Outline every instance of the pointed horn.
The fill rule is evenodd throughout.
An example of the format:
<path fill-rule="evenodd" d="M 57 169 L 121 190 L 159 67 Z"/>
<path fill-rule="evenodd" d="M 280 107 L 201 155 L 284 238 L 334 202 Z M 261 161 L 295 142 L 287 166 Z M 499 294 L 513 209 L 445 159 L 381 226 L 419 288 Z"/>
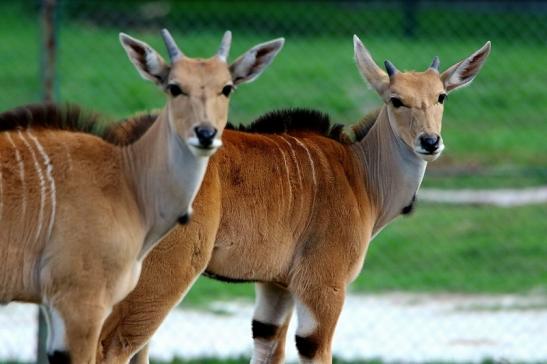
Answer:
<path fill-rule="evenodd" d="M 397 73 L 398 71 L 394 65 L 388 60 L 385 60 L 384 62 L 385 68 L 389 77 L 391 77 Z"/>
<path fill-rule="evenodd" d="M 232 38 L 231 30 L 230 32 L 229 30 L 225 32 L 218 50 L 217 54 L 219 58 L 225 62 L 227 62 L 228 57 L 230 50 Z"/>
<path fill-rule="evenodd" d="M 183 56 L 182 52 L 180 51 L 175 42 L 173 38 L 168 30 L 164 28 L 164 29 L 161 30 L 161 35 L 163 39 L 167 49 L 170 59 L 172 63 Z"/>
<path fill-rule="evenodd" d="M 435 56 L 433 59 L 432 63 L 430 67 L 432 69 L 437 71 L 438 73 L 439 69 L 440 61 L 438 56 Z"/>

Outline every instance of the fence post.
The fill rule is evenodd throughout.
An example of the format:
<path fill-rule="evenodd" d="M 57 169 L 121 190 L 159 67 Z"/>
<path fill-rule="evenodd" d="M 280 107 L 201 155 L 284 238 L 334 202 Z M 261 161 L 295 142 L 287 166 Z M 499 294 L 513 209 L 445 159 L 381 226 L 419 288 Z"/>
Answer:
<path fill-rule="evenodd" d="M 55 76 L 56 64 L 56 0 L 41 0 L 42 4 L 41 9 L 41 28 L 42 32 L 41 66 L 42 88 L 42 98 L 44 102 L 53 102 L 55 98 L 56 80 Z"/>
<path fill-rule="evenodd" d="M 56 78 L 55 70 L 56 62 L 56 45 L 55 22 L 56 0 L 41 0 L 41 33 L 42 37 L 41 42 L 41 55 L 40 70 L 42 85 L 42 100 L 45 102 L 51 102 L 55 101 Z M 47 336 L 47 324 L 44 310 L 41 307 L 38 311 L 37 355 L 37 364 L 48 364 L 47 350 L 46 346 Z"/>

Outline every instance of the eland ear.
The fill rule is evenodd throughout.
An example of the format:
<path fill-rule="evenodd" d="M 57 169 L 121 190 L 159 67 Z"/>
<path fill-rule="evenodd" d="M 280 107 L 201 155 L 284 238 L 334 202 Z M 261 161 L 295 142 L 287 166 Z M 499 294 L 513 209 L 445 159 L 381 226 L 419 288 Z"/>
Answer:
<path fill-rule="evenodd" d="M 478 74 L 489 54 L 491 49 L 491 44 L 489 40 L 486 44 L 467 58 L 457 63 L 449 68 L 441 74 L 441 80 L 443 81 L 445 89 L 449 92 L 458 88 L 469 85 Z"/>
<path fill-rule="evenodd" d="M 357 67 L 363 77 L 376 91 L 382 98 L 389 85 L 389 77 L 386 72 L 381 69 L 374 61 L 370 53 L 363 44 L 356 34 L 353 38 L 354 44 L 354 53 Z"/>
<path fill-rule="evenodd" d="M 234 84 L 238 84 L 251 82 L 257 78 L 271 63 L 283 46 L 285 41 L 284 38 L 279 38 L 274 40 L 264 43 L 255 46 L 239 57 L 235 62 L 230 65 L 230 70 Z"/>
<path fill-rule="evenodd" d="M 119 36 L 120 42 L 127 54 L 130 60 L 143 78 L 151 81 L 161 86 L 166 83 L 170 68 L 159 54 L 151 47 L 149 45 L 126 34 L 120 32 Z"/>

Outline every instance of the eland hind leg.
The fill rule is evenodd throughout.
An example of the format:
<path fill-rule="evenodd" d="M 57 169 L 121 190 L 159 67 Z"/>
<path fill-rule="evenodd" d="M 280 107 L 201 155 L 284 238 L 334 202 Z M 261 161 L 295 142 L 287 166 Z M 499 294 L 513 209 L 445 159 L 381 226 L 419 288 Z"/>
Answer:
<path fill-rule="evenodd" d="M 256 283 L 256 305 L 252 323 L 252 330 L 254 346 L 251 364 L 276 364 L 284 362 L 286 334 L 294 305 L 293 299 L 291 294 L 288 290 L 271 283 Z"/>
<path fill-rule="evenodd" d="M 310 284 L 309 279 L 306 284 L 296 288 L 293 292 L 295 299 L 296 310 L 298 322 L 295 339 L 297 349 L 299 354 L 300 362 L 304 364 L 332 364 L 332 340 L 337 322 L 343 306 L 345 295 L 345 285 L 328 285 Z"/>

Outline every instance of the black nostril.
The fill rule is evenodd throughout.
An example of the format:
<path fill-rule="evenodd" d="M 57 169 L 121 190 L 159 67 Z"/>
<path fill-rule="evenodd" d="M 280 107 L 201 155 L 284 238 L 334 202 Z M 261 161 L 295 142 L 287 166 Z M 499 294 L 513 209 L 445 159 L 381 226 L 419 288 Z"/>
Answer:
<path fill-rule="evenodd" d="M 420 136 L 420 140 L 422 148 L 431 153 L 437 150 L 439 146 L 440 141 L 440 137 L 437 135 L 425 135 L 421 137 Z"/>
<path fill-rule="evenodd" d="M 199 141 L 202 146 L 207 147 L 211 145 L 213 141 L 213 139 L 217 133 L 217 129 L 214 128 L 210 126 L 198 126 L 194 128 L 195 133 Z"/>

